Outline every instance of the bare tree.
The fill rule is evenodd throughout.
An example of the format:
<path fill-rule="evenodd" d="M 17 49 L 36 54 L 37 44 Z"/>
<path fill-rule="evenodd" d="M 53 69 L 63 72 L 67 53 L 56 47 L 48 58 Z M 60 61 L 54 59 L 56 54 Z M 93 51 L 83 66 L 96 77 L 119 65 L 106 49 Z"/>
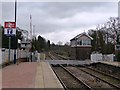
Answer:
<path fill-rule="evenodd" d="M 60 45 L 64 44 L 60 41 L 56 44 Z"/>
<path fill-rule="evenodd" d="M 64 44 L 70 46 L 70 42 L 67 42 Z"/>

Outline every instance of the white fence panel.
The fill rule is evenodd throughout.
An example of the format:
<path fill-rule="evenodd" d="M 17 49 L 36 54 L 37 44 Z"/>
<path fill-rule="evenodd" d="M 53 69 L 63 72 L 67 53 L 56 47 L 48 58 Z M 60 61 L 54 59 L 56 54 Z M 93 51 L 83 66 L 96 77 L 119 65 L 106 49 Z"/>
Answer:
<path fill-rule="evenodd" d="M 14 59 L 14 50 L 10 50 L 10 55 L 11 53 L 10 57 L 10 61 L 13 61 Z"/>
<path fill-rule="evenodd" d="M 114 61 L 114 54 L 103 55 L 101 54 L 91 54 L 91 61 L 95 62 L 100 61 Z"/>
<path fill-rule="evenodd" d="M 17 50 L 16 55 L 17 59 L 20 58 L 21 58 L 21 50 Z"/>
<path fill-rule="evenodd" d="M 29 52 L 22 50 L 21 53 L 21 58 L 23 58 L 27 57 L 27 53 Z"/>
<path fill-rule="evenodd" d="M 114 54 L 110 54 L 106 55 L 103 55 L 103 60 L 106 61 L 114 61 Z"/>
<path fill-rule="evenodd" d="M 0 64 L 5 63 L 3 62 L 8 62 L 9 60 L 8 61 L 9 57 L 8 59 L 9 53 L 9 49 L 5 49 L 4 51 L 0 52 L 1 56 L 0 54 L 1 61 Z M 28 55 L 28 58 L 30 53 L 26 50 L 17 50 L 16 52 L 16 56 L 17 60 L 19 58 L 26 58 Z M 10 52 L 10 61 L 13 61 L 14 59 L 14 50 L 11 49 Z M 1 50 L 0 49 L 0 51 L 1 51 Z"/>
<path fill-rule="evenodd" d="M 4 62 L 7 62 L 8 60 L 9 53 L 9 49 L 6 49 L 5 52 Z"/>
<path fill-rule="evenodd" d="M 2 64 L 4 62 L 5 58 L 5 52 L 2 51 L 2 56 L 1 54 L 2 58 Z"/>
<path fill-rule="evenodd" d="M 91 54 L 91 61 L 95 62 L 98 61 L 102 61 L 102 54 Z"/>

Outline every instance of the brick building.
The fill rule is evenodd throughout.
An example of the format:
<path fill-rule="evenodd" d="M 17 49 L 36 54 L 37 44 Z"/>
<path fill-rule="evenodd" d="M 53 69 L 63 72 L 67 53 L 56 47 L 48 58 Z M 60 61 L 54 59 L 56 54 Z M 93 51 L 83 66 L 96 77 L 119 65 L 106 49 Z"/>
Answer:
<path fill-rule="evenodd" d="M 91 43 L 91 42 L 93 39 L 93 38 L 84 32 L 85 33 L 82 33 L 76 36 L 70 40 L 71 44 L 70 43 L 71 49 L 71 57 L 69 58 L 73 59 L 82 60 L 89 59 L 90 58 L 91 50 L 91 46 L 92 48 Z"/>

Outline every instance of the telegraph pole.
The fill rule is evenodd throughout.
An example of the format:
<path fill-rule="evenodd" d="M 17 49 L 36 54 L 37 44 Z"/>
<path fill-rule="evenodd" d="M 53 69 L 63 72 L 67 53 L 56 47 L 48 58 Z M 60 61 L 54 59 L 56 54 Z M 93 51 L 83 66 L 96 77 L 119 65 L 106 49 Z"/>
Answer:
<path fill-rule="evenodd" d="M 33 40 L 35 37 L 35 25 L 33 25 Z"/>
<path fill-rule="evenodd" d="M 31 45 L 30 58 L 32 63 L 32 16 L 30 14 L 30 33 Z"/>
<path fill-rule="evenodd" d="M 32 15 L 30 15 L 30 38 L 32 42 Z"/>
<path fill-rule="evenodd" d="M 15 0 L 15 22 L 16 22 L 17 10 L 17 0 Z"/>

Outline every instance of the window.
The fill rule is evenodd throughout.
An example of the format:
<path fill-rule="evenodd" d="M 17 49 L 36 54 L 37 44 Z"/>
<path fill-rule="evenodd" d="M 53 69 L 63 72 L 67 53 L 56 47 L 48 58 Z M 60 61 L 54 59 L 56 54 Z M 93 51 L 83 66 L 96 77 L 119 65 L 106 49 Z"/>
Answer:
<path fill-rule="evenodd" d="M 74 44 L 77 45 L 75 44 L 79 45 L 91 45 L 91 40 L 86 40 L 85 39 L 77 41 L 78 42 Z"/>
<path fill-rule="evenodd" d="M 77 40 L 77 45 L 82 45 L 82 40 L 78 41 Z"/>
<path fill-rule="evenodd" d="M 91 40 L 87 40 L 87 45 L 91 45 Z"/>
<path fill-rule="evenodd" d="M 91 40 L 82 40 L 82 44 L 80 45 L 91 45 Z"/>
<path fill-rule="evenodd" d="M 82 45 L 82 40 L 80 40 L 79 44 Z"/>
<path fill-rule="evenodd" d="M 82 41 L 83 45 L 86 45 L 86 40 L 82 40 L 83 42 Z"/>

